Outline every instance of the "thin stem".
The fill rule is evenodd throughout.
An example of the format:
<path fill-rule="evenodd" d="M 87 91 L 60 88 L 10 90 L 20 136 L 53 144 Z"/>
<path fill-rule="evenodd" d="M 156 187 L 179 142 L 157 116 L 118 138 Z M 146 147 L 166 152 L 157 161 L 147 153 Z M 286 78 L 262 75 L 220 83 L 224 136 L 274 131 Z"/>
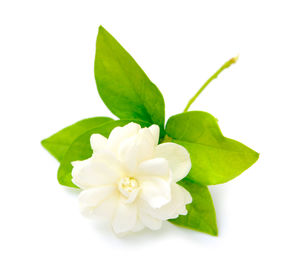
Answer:
<path fill-rule="evenodd" d="M 187 105 L 184 110 L 184 112 L 187 112 L 192 103 L 194 102 L 201 93 L 209 84 L 212 80 L 216 79 L 221 72 L 227 68 L 228 68 L 237 61 L 239 56 L 235 56 L 237 57 L 232 58 L 226 62 L 210 77 L 198 91 L 189 101 Z"/>

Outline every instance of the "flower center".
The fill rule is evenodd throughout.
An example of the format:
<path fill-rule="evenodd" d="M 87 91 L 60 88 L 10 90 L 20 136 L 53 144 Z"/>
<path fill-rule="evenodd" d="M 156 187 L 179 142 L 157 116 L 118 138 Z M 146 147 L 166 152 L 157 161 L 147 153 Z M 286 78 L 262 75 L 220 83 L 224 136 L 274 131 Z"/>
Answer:
<path fill-rule="evenodd" d="M 128 203 L 130 203 L 134 201 L 139 191 L 139 184 L 137 180 L 135 178 L 131 177 L 124 177 L 119 181 L 118 186 L 120 192 L 126 199 Z"/>

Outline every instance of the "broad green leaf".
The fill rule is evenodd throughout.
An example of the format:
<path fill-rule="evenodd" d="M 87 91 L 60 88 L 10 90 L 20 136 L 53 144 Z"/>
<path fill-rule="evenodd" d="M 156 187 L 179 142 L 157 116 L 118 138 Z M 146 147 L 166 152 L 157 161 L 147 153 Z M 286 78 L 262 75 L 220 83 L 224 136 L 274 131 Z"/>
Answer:
<path fill-rule="evenodd" d="M 166 134 L 171 138 L 170 140 L 185 147 L 190 153 L 192 164 L 192 168 L 187 177 L 195 182 L 199 182 L 204 185 L 211 185 L 224 183 L 236 177 L 255 163 L 259 156 L 259 154 L 246 146 L 234 140 L 224 137 L 221 132 L 216 119 L 208 113 L 199 111 L 187 112 L 173 116 L 168 121 L 166 127 Z"/>
<path fill-rule="evenodd" d="M 88 130 L 74 140 L 65 154 L 59 168 L 57 177 L 60 184 L 71 187 L 77 188 L 77 186 L 73 184 L 72 179 L 71 173 L 73 168 L 71 162 L 79 160 L 84 160 L 92 156 L 92 150 L 90 144 L 90 138 L 93 133 L 98 133 L 106 137 L 108 137 L 110 133 L 115 127 L 119 126 L 123 126 L 131 122 L 133 120 L 120 120 L 116 121 L 113 121 L 106 123 L 99 127 Z M 150 125 L 149 123 L 141 121 L 133 121 L 134 122 L 138 123 L 143 127 L 149 127 Z"/>
<path fill-rule="evenodd" d="M 94 118 L 90 118 L 82 120 L 76 123 L 65 128 L 46 139 L 41 142 L 44 148 L 48 150 L 48 152 L 54 156 L 59 162 L 63 159 L 64 154 L 65 154 L 69 147 L 75 139 L 88 130 L 94 128 L 99 127 L 103 124 L 114 120 L 107 117 L 96 117 Z"/>
<path fill-rule="evenodd" d="M 95 67 L 95 77 L 98 90 L 102 99 L 111 112 L 121 119 L 136 119 L 149 122 L 160 126 L 162 136 L 164 128 L 164 100 L 162 95 L 156 86 L 151 82 L 147 76 L 135 61 L 123 47 L 100 25 L 96 46 Z"/>
<path fill-rule="evenodd" d="M 206 186 L 202 186 L 186 179 L 184 179 L 178 183 L 186 189 L 192 196 L 193 200 L 191 204 L 187 205 L 188 215 L 182 215 L 175 219 L 170 219 L 169 221 L 174 224 L 184 227 L 207 233 L 212 235 L 217 236 L 218 232 L 215 211 L 212 199 L 209 191 Z"/>

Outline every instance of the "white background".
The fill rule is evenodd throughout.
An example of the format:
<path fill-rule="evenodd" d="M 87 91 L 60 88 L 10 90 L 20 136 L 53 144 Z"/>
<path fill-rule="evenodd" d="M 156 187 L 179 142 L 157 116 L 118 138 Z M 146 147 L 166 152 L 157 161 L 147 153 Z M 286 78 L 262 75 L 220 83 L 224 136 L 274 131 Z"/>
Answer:
<path fill-rule="evenodd" d="M 0 5 L 0 53 L 1 177 L 0 273 L 243 273 L 299 273 L 300 223 L 299 219 L 300 199 L 299 116 L 300 72 L 299 1 L 230 0 L 224 1 L 79 1 L 73 0 L 25 1 L 1 0 Z M 58 163 L 40 146 L 40 141 L 64 127 L 83 118 L 98 116 L 112 116 L 101 101 L 97 92 L 93 74 L 93 65 L 97 30 L 101 23 L 132 55 L 165 96 L 167 117 L 182 111 L 188 100 L 211 74 L 230 57 L 240 54 L 239 62 L 227 70 L 203 92 L 191 109 L 205 110 L 217 117 L 224 135 L 242 142 L 261 153 L 259 161 L 243 174 L 229 183 L 211 187 L 218 220 L 219 236 L 215 237 L 176 227 L 166 222 L 160 232 L 145 231 L 122 239 L 117 238 L 110 230 L 98 227 L 80 215 L 77 205 L 77 194 L 59 185 L 56 178 Z"/>

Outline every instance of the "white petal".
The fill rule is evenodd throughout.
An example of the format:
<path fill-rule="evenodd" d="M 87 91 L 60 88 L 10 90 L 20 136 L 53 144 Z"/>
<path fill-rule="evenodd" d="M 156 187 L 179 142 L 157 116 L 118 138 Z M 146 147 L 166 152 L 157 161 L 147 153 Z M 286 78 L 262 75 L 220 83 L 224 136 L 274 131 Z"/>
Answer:
<path fill-rule="evenodd" d="M 92 188 L 84 190 L 79 194 L 79 203 L 81 211 L 84 215 L 89 214 L 105 199 L 109 196 L 115 191 L 116 187 L 112 185 L 104 185 L 106 186 L 101 186 L 96 188 Z"/>
<path fill-rule="evenodd" d="M 115 212 L 115 210 L 118 204 L 119 200 L 119 195 L 117 192 L 113 192 L 113 193 L 101 202 L 94 210 L 94 215 L 100 218 L 111 222 Z"/>
<path fill-rule="evenodd" d="M 109 136 L 108 141 L 108 147 L 113 151 L 116 153 L 118 153 L 119 148 L 122 142 L 123 142 L 127 139 L 137 134 L 141 128 L 140 125 L 132 122 L 122 127 L 117 127 L 112 130 Z"/>
<path fill-rule="evenodd" d="M 143 223 L 139 220 L 137 220 L 136 224 L 132 230 L 132 232 L 138 232 L 144 229 L 144 227 Z"/>
<path fill-rule="evenodd" d="M 133 136 L 120 144 L 119 153 L 118 153 L 120 161 L 124 164 L 130 173 L 134 173 L 137 169 L 137 165 L 141 162 L 152 158 L 154 151 L 154 141 L 151 133 L 148 128 L 142 128 L 136 136 Z"/>
<path fill-rule="evenodd" d="M 174 143 L 165 143 L 157 146 L 155 152 L 155 157 L 161 157 L 166 159 L 167 160 L 172 171 L 173 179 L 176 182 L 184 178 L 189 172 L 191 168 L 191 163 L 190 156 L 188 152 L 184 147 Z"/>
<path fill-rule="evenodd" d="M 135 226 L 137 221 L 137 208 L 136 203 L 127 204 L 123 203 L 121 199 L 120 200 L 115 212 L 112 224 L 113 229 L 117 234 L 131 231 Z"/>
<path fill-rule="evenodd" d="M 119 174 L 124 174 L 123 166 L 122 164 L 115 156 L 111 151 L 106 148 L 104 148 L 94 153 L 92 157 L 94 161 L 101 164 L 101 163 L 107 165 L 113 171 L 118 173 Z"/>
<path fill-rule="evenodd" d="M 72 179 L 73 183 L 83 189 L 93 187 L 109 184 L 113 184 L 119 179 L 121 175 L 117 168 L 114 168 L 106 163 L 98 161 L 95 156 L 93 156 L 86 160 L 73 162 Z"/>
<path fill-rule="evenodd" d="M 138 195 L 140 191 L 140 189 L 135 189 L 131 191 L 128 195 L 128 196 L 124 201 L 124 203 L 132 203 L 134 200 L 135 202 L 135 200 Z"/>
<path fill-rule="evenodd" d="M 173 182 L 172 187 L 172 198 L 170 202 L 161 208 L 157 210 L 159 215 L 164 216 L 168 216 L 168 219 L 172 218 L 176 218 L 180 215 L 185 215 L 187 214 L 186 205 L 192 202 L 192 198 L 189 192 L 179 185 Z"/>
<path fill-rule="evenodd" d="M 153 156 L 155 145 L 153 137 L 149 129 L 148 128 L 144 128 L 140 130 L 136 141 L 136 145 L 138 149 L 138 163 L 153 158 Z"/>
<path fill-rule="evenodd" d="M 183 191 L 184 200 L 184 204 L 186 205 L 192 203 L 192 197 L 190 193 L 185 189 L 183 187 L 179 186 L 181 191 L 182 193 Z"/>
<path fill-rule="evenodd" d="M 150 131 L 153 137 L 154 143 L 156 145 L 158 144 L 159 140 L 160 129 L 159 126 L 154 124 L 153 126 L 152 124 L 149 128 Z"/>
<path fill-rule="evenodd" d="M 141 199 L 148 202 L 149 205 L 154 208 L 159 208 L 169 202 L 171 198 L 171 181 L 169 180 L 164 180 L 163 178 L 159 177 L 146 177 L 139 181 L 139 182 L 141 186 Z"/>
<path fill-rule="evenodd" d="M 140 212 L 140 214 L 139 216 L 141 221 L 144 225 L 152 230 L 156 230 L 160 229 L 162 225 L 162 221 L 159 219 L 155 218 L 151 216 L 145 212 Z"/>
<path fill-rule="evenodd" d="M 137 174 L 137 178 L 138 180 L 139 176 L 152 176 L 169 177 L 170 173 L 169 165 L 167 160 L 163 158 L 156 158 L 148 160 L 147 160 L 143 162 L 138 166 Z"/>
<path fill-rule="evenodd" d="M 166 220 L 176 218 L 180 215 L 186 215 L 187 213 L 186 208 L 186 204 L 188 204 L 192 202 L 192 198 L 189 192 L 179 185 L 175 183 L 172 183 L 172 189 L 171 196 L 172 198 L 170 202 L 160 208 L 156 209 L 151 208 L 145 204 L 141 205 L 142 210 L 146 212 L 153 217 L 162 220 Z"/>
<path fill-rule="evenodd" d="M 136 140 L 137 136 L 132 136 L 121 143 L 120 147 L 117 154 L 119 159 L 121 163 L 122 162 L 124 167 L 127 171 L 130 174 L 127 174 L 131 176 L 134 174 L 137 167 L 137 155 L 138 153 L 136 145 Z"/>
<path fill-rule="evenodd" d="M 105 146 L 106 148 L 107 142 L 107 138 L 106 138 L 100 134 L 92 134 L 90 140 L 91 146 L 93 151 L 96 152 L 102 150 Z"/>

